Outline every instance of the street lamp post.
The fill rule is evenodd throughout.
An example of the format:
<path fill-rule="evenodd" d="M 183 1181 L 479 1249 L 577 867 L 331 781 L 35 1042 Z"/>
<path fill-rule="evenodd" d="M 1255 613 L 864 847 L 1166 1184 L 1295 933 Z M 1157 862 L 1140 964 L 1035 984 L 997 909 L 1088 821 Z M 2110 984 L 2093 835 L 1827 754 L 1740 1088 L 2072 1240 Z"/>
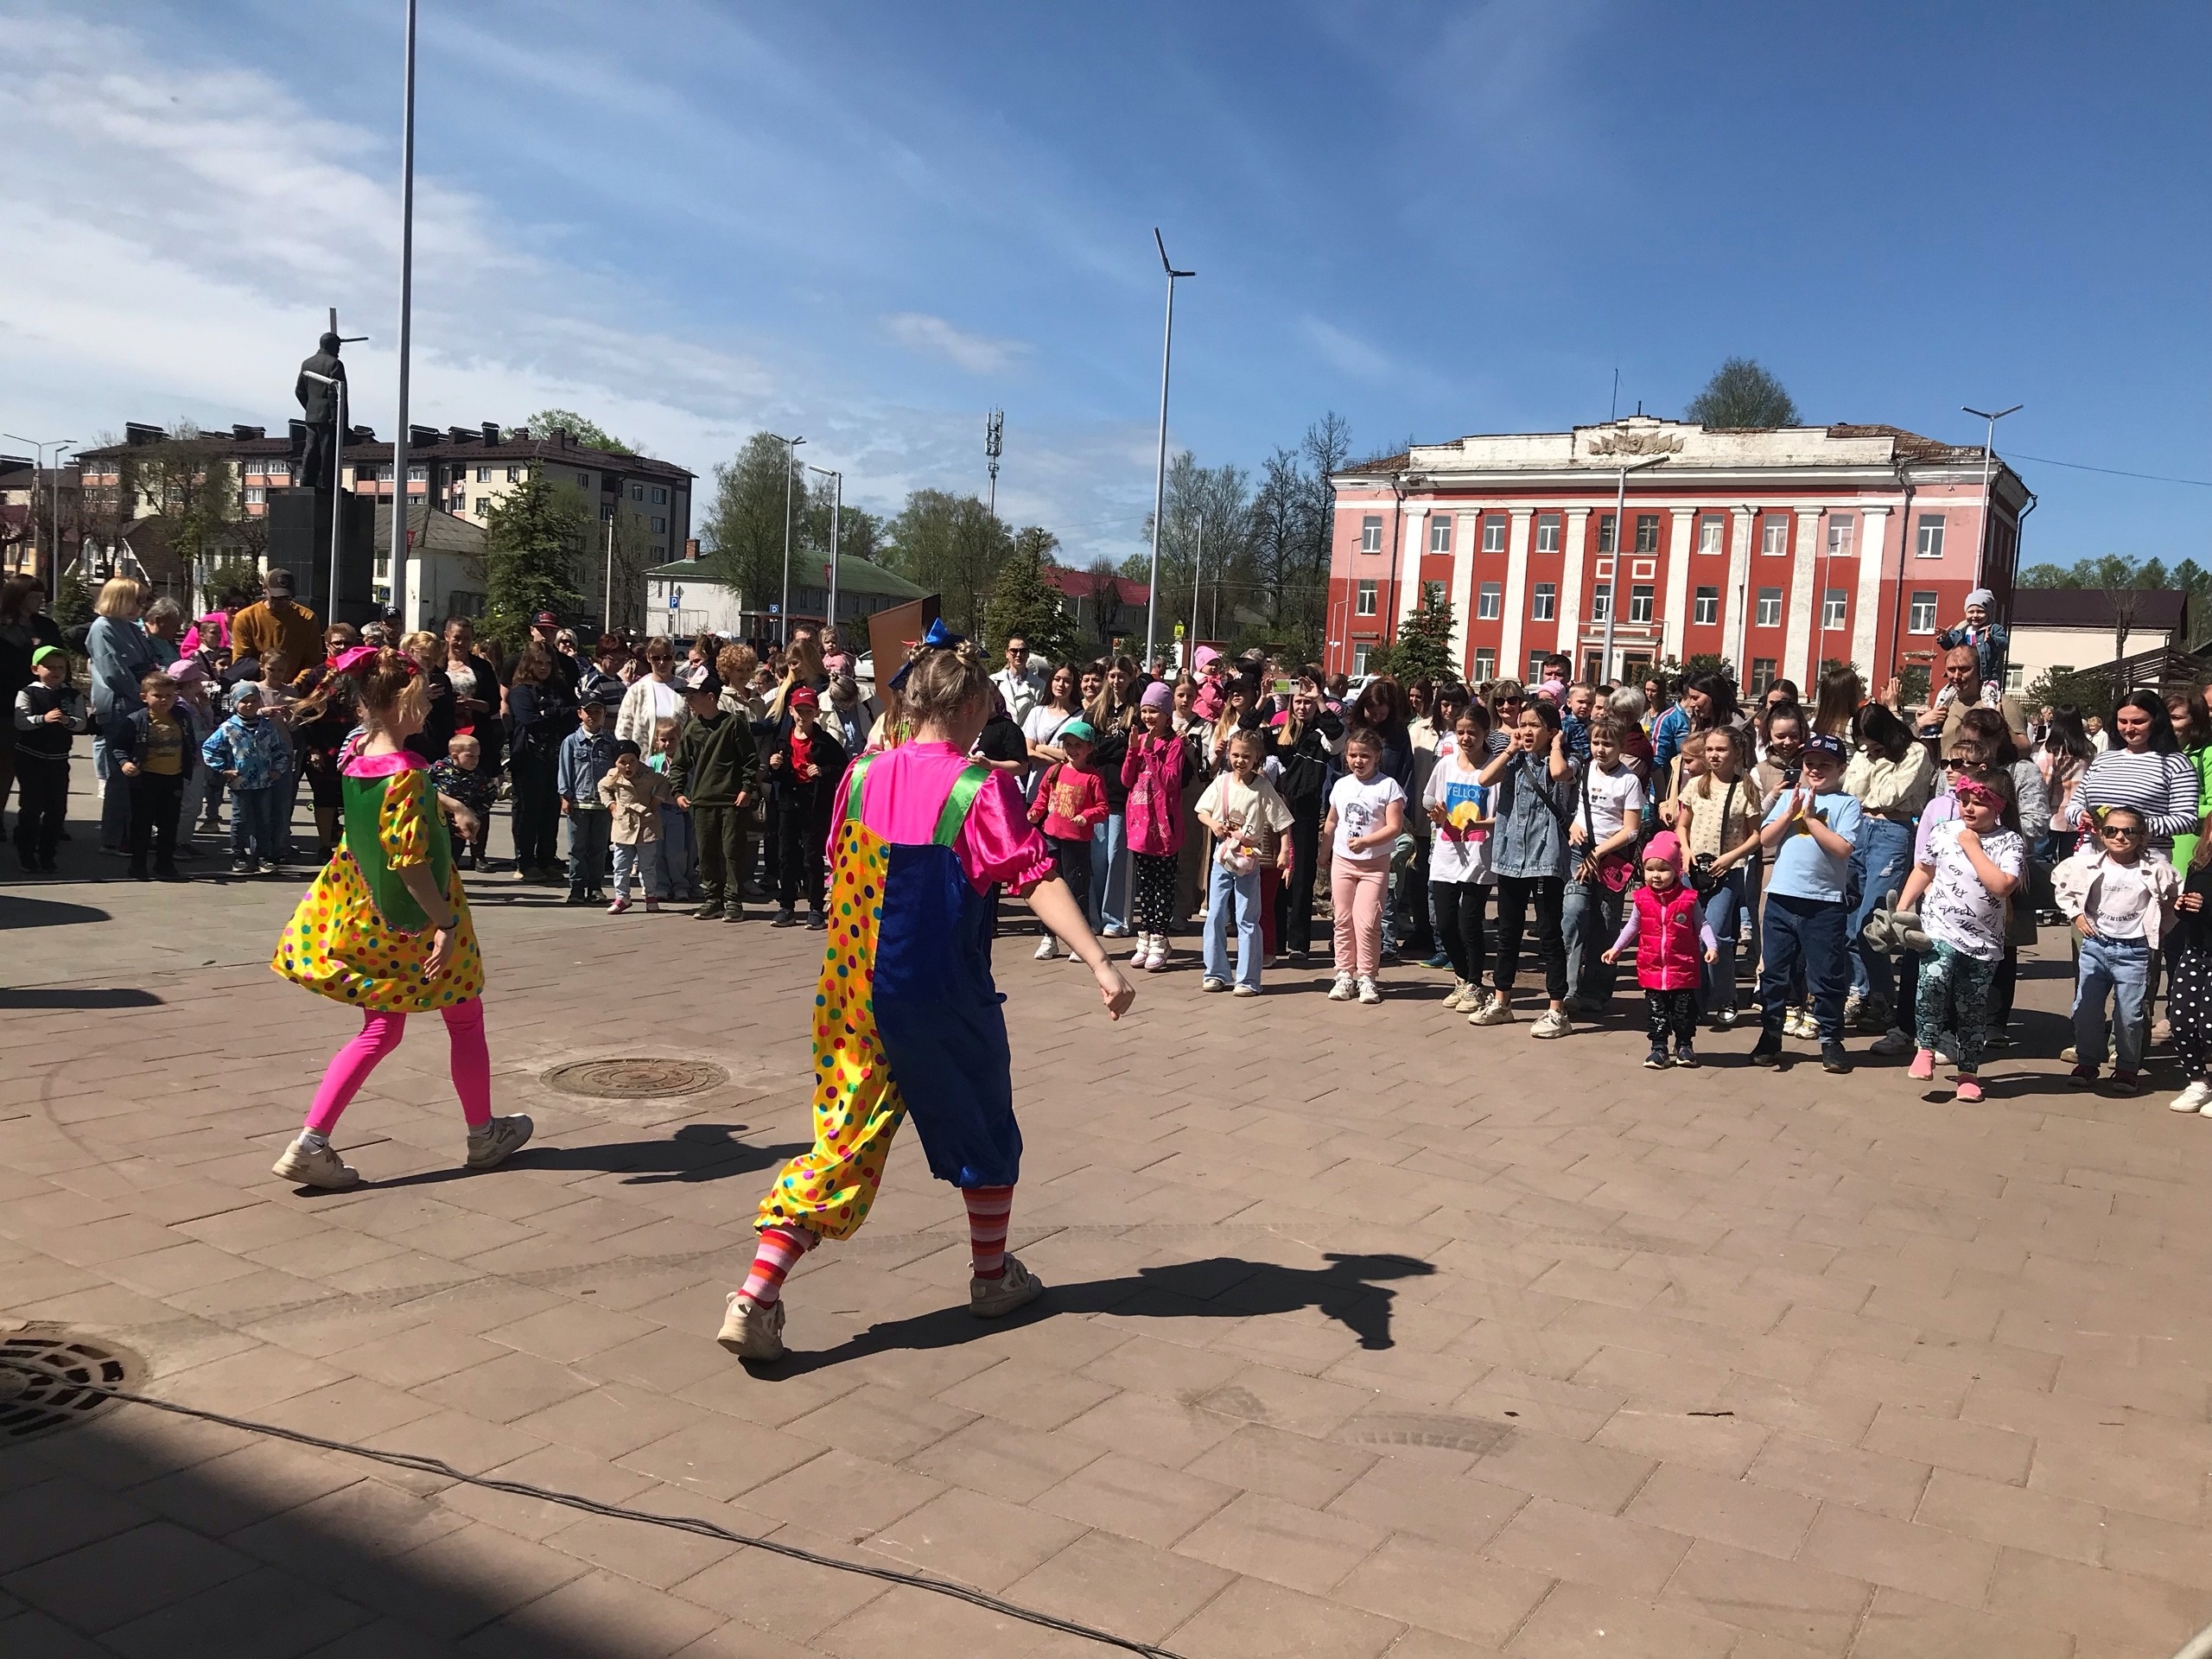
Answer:
<path fill-rule="evenodd" d="M 826 606 L 825 629 L 836 626 L 836 605 L 841 556 L 842 471 L 815 467 L 810 464 L 809 469 L 834 480 L 830 555 L 827 563 L 828 597 Z"/>
<path fill-rule="evenodd" d="M 1612 573 L 1608 583 L 1608 594 L 1600 678 L 1609 680 L 1614 676 L 1615 618 L 1618 613 L 1623 562 L 1627 551 L 1625 511 L 1625 482 L 1629 474 L 1663 463 L 1671 457 L 1662 454 L 1633 464 L 1624 464 L 1619 467 L 1612 550 Z"/>
<path fill-rule="evenodd" d="M 1993 412 L 1962 406 L 1962 411 L 1983 419 L 1986 423 L 1980 527 L 1977 552 L 1975 585 L 1978 588 L 1986 585 L 1986 563 L 1991 511 L 1990 491 L 1993 470 L 1993 436 L 1995 425 L 1998 421 L 2023 408 L 2023 404 L 2015 404 L 2005 410 Z"/>
<path fill-rule="evenodd" d="M 416 0 L 405 0 L 402 149 L 402 201 L 401 259 L 397 348 L 397 407 L 393 452 L 394 500 L 390 537 L 391 604 L 404 632 L 408 628 L 407 603 L 409 397 L 411 336 L 411 279 L 415 132 Z"/>
<path fill-rule="evenodd" d="M 791 488 L 796 465 L 795 452 L 797 447 L 807 441 L 802 436 L 785 438 L 770 434 L 786 445 L 786 497 L 784 531 L 783 577 L 781 601 L 779 614 L 779 643 L 787 643 L 791 579 L 790 559 L 791 522 Z"/>
<path fill-rule="evenodd" d="M 1160 523 L 1164 502 L 1164 480 L 1175 282 L 1178 278 L 1195 276 L 1195 271 L 1177 270 L 1168 260 L 1160 231 L 1155 226 L 1155 242 L 1167 283 L 1155 486 L 1155 507 L 1153 518 L 1144 670 L 1149 674 L 1154 646 L 1159 577 Z"/>
<path fill-rule="evenodd" d="M 36 452 L 30 518 L 35 532 L 35 503 L 40 474 L 45 474 L 49 498 L 49 567 L 44 582 L 50 594 L 57 586 L 61 572 L 58 490 L 60 454 L 75 440 L 38 441 L 11 433 L 0 435 L 33 447 Z M 55 452 L 52 467 L 45 466 L 44 451 L 50 448 Z M 38 575 L 35 550 L 32 575 Z M 80 519 L 82 523 L 80 483 Z"/>

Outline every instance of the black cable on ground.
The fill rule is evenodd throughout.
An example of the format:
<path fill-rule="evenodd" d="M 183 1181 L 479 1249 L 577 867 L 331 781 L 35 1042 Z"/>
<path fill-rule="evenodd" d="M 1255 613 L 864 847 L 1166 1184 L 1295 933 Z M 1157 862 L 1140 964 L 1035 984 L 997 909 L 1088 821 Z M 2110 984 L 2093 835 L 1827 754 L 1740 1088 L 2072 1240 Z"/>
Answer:
<path fill-rule="evenodd" d="M 1148 1659 L 1182 1659 L 1173 1651 L 1027 1607 L 973 1588 L 923 1574 L 851 1561 L 775 1541 L 739 1533 L 704 1519 L 656 1514 L 523 1483 L 467 1473 L 432 1457 L 376 1449 L 85 1382 L 75 1386 L 107 1398 L 315 1448 L 356 1457 L 492 1491 L 558 1504 L 589 1514 L 647 1523 L 772 1553 L 816 1566 L 871 1578 L 962 1600 L 995 1613 L 1086 1639 Z M 0 1359 L 0 1368 L 50 1381 L 53 1374 Z"/>

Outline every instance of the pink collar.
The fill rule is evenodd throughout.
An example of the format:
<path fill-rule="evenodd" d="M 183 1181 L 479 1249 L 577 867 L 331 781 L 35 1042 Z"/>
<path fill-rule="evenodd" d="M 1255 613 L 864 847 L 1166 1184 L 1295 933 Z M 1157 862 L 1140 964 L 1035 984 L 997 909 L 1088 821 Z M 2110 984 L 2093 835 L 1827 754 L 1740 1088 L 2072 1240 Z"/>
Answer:
<path fill-rule="evenodd" d="M 375 754 L 357 753 L 346 766 L 346 774 L 355 778 L 368 779 L 388 777 L 403 771 L 425 769 L 428 763 L 421 757 L 411 751 L 402 749 L 389 753 Z"/>

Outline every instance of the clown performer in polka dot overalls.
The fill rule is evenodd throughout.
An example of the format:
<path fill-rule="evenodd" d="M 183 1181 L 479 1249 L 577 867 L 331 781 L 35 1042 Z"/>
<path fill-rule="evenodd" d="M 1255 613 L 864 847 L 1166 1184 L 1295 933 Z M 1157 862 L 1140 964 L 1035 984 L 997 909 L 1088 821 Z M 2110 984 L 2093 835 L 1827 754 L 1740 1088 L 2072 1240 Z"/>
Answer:
<path fill-rule="evenodd" d="M 404 746 L 423 726 L 429 696 L 416 665 L 397 650 L 363 645 L 336 658 L 330 666 L 354 679 L 365 734 L 340 753 L 342 842 L 295 910 L 270 963 L 275 973 L 362 1013 L 363 1029 L 333 1058 L 299 1135 L 273 1166 L 276 1175 L 306 1185 L 340 1190 L 361 1180 L 328 1142 L 340 1116 L 379 1061 L 399 1046 L 409 1014 L 439 1013 L 449 1032 L 451 1074 L 467 1127 L 466 1166 L 480 1170 L 500 1163 L 530 1140 L 533 1126 L 527 1116 L 493 1116 L 481 999 L 485 972 L 440 804 L 469 831 L 474 817 L 464 804 L 433 792 L 425 761 Z"/>
<path fill-rule="evenodd" d="M 1013 1108 L 1009 1042 L 988 957 L 997 890 L 1007 886 L 1090 968 L 1109 1017 L 1119 1020 L 1135 995 L 1090 931 L 1009 776 L 969 757 L 987 716 L 990 688 L 986 664 L 974 645 L 936 623 L 893 683 L 913 732 L 909 742 L 854 763 L 836 802 L 828 944 L 814 1008 L 814 1147 L 785 1166 L 759 1207 L 759 1253 L 743 1287 L 730 1294 L 718 1341 L 744 1360 L 772 1361 L 785 1354 L 782 1282 L 800 1257 L 825 1238 L 845 1239 L 867 1219 L 902 1117 L 911 1114 L 932 1174 L 962 1190 L 970 1223 L 970 1313 L 1000 1318 L 1033 1300 L 1044 1287 L 1005 1247 L 1022 1144 Z"/>

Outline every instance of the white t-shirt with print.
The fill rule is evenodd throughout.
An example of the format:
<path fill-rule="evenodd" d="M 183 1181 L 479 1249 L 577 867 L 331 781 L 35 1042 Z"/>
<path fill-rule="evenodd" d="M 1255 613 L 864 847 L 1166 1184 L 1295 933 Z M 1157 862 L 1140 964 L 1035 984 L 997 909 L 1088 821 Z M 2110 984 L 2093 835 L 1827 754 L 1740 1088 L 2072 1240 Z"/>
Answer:
<path fill-rule="evenodd" d="M 1278 851 L 1277 837 L 1292 827 L 1294 815 L 1269 780 L 1259 776 L 1254 785 L 1245 785 L 1232 772 L 1224 772 L 1210 781 L 1196 802 L 1194 810 L 1199 817 L 1217 823 L 1242 826 L 1262 861 L 1273 859 Z"/>
<path fill-rule="evenodd" d="M 1980 961 L 1999 961 L 2005 956 L 2006 932 L 2005 899 L 1988 892 L 1958 840 L 1963 823 L 1955 818 L 1938 823 L 1930 833 L 1925 864 L 1932 870 L 1930 884 L 1919 904 L 1923 927 L 1929 938 Z M 2018 880 L 2025 874 L 2026 845 L 2019 834 L 1999 828 L 1980 836 L 1982 854 L 1997 869 Z"/>
<path fill-rule="evenodd" d="M 1391 801 L 1405 803 L 1405 792 L 1395 779 L 1378 772 L 1364 785 L 1350 772 L 1338 779 L 1330 792 L 1329 804 L 1337 818 L 1332 849 L 1333 856 L 1363 867 L 1388 863 L 1392 849 L 1386 845 L 1355 852 L 1349 844 L 1351 839 L 1376 833 L 1385 823 Z"/>
<path fill-rule="evenodd" d="M 1590 844 L 1595 846 L 1618 834 L 1631 813 L 1640 816 L 1646 801 L 1644 786 L 1634 770 L 1624 763 L 1609 774 L 1593 765 L 1585 768 L 1583 785 L 1593 839 Z M 1578 797 L 1573 823 L 1581 824 L 1584 800 Z"/>
<path fill-rule="evenodd" d="M 1472 831 L 1456 830 L 1446 826 L 1432 827 L 1431 880 L 1451 883 L 1490 882 L 1489 830 L 1486 825 Z M 1454 755 L 1446 754 L 1429 775 L 1421 805 L 1443 807 L 1447 812 L 1464 802 L 1487 814 L 1491 809 L 1491 790 L 1477 783 L 1481 766 L 1462 771 Z"/>

